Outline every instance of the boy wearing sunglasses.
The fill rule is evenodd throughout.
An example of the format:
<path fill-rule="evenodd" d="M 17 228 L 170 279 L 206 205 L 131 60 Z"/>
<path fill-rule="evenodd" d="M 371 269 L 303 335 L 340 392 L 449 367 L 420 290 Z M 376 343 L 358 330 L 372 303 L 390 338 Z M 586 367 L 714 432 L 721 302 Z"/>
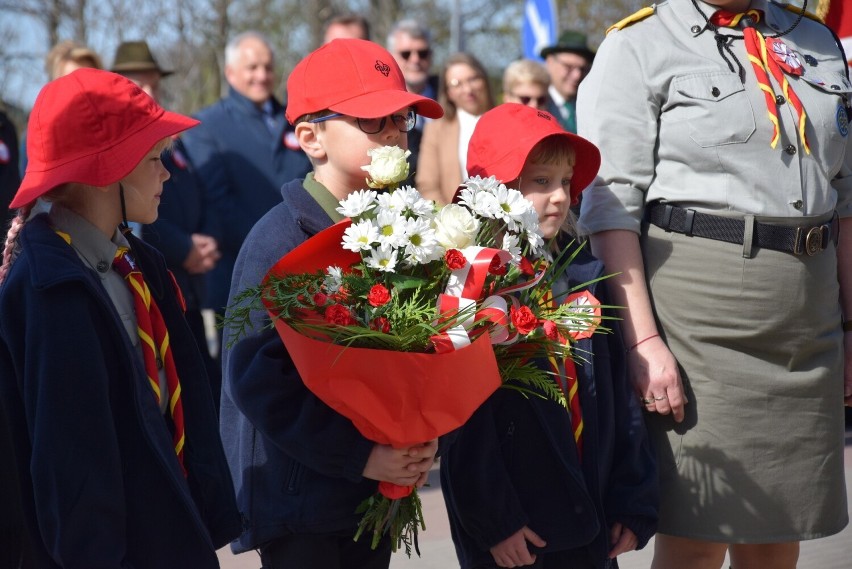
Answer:
<path fill-rule="evenodd" d="M 245 532 L 231 547 L 237 553 L 259 548 L 264 568 L 386 569 L 390 561 L 390 540 L 385 538 L 374 551 L 368 539 L 352 541 L 360 515 L 355 513 L 357 506 L 376 491 L 379 479 L 403 485 L 423 484 L 438 448 L 435 440 L 401 450 L 376 444 L 363 437 L 348 420 L 324 404 L 305 387 L 275 330 L 269 328 L 266 313 L 255 312 L 250 330 L 233 343 L 234 329 L 224 328 L 224 372 L 221 408 L 221 434 L 233 475 Z M 356 39 L 336 39 L 306 56 L 294 69 L 289 78 L 286 116 L 314 169 L 304 179 L 294 180 L 281 188 L 283 202 L 262 217 L 249 234 L 238 256 L 231 288 L 231 302 L 240 291 L 257 285 L 281 256 L 342 217 L 334 208 L 349 194 L 365 187 L 363 166 L 370 164 L 369 150 L 383 146 L 407 147 L 407 133 L 416 126 L 417 114 L 433 118 L 444 115 L 439 103 L 407 91 L 403 75 L 390 53 L 373 42 Z"/>

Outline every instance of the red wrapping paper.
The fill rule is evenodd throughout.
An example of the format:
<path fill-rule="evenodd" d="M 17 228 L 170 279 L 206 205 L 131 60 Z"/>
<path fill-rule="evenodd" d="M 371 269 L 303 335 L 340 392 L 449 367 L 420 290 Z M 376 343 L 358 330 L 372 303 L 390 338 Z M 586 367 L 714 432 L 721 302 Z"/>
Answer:
<path fill-rule="evenodd" d="M 378 443 L 404 447 L 432 440 L 461 426 L 472 414 L 502 383 L 488 334 L 464 348 L 443 354 L 400 352 L 343 346 L 307 337 L 297 332 L 270 310 L 275 326 L 306 386 L 326 404 L 350 420 L 365 437 Z M 358 254 L 342 249 L 341 238 L 348 224 L 348 219 L 321 232 L 288 253 L 266 275 L 311 273 L 334 264 L 346 270 L 362 259 Z"/>

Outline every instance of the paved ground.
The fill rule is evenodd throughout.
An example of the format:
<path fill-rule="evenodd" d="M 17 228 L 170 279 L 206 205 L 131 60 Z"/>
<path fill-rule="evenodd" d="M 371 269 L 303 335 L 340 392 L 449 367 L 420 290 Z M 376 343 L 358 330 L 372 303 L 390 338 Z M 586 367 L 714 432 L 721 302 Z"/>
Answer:
<path fill-rule="evenodd" d="M 430 481 L 431 486 L 421 492 L 427 529 L 420 537 L 421 557 L 407 558 L 403 552 L 395 554 L 390 565 L 391 569 L 459 569 L 449 533 L 445 509 L 441 495 L 437 473 L 433 471 Z M 798 569 L 852 569 L 852 524 L 841 533 L 826 539 L 803 542 Z M 219 553 L 222 569 L 260 569 L 259 557 L 254 552 L 235 556 L 226 548 Z M 650 565 L 653 548 L 653 541 L 644 550 L 619 556 L 620 569 L 647 569 Z M 847 431 L 847 443 L 845 451 L 846 483 L 849 495 L 850 518 L 852 515 L 852 432 Z"/>

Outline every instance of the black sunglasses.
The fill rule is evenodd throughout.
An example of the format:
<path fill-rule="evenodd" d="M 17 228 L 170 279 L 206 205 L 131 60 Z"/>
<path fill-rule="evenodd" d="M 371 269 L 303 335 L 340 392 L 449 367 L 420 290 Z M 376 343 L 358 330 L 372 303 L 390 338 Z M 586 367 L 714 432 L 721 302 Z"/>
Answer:
<path fill-rule="evenodd" d="M 377 118 L 356 118 L 357 124 L 360 130 L 366 134 L 376 134 L 384 130 L 388 116 Z M 400 132 L 409 132 L 416 126 L 416 114 L 414 110 L 409 110 L 404 114 L 394 114 L 389 117 Z M 347 116 L 340 113 L 334 113 L 324 116 L 315 118 L 309 121 L 309 123 L 318 123 Z"/>
<path fill-rule="evenodd" d="M 399 51 L 400 56 L 405 60 L 409 60 L 413 53 L 417 53 L 419 59 L 423 60 L 428 58 L 431 56 L 432 52 L 430 48 L 415 50 L 403 50 Z"/>
<path fill-rule="evenodd" d="M 535 102 L 538 107 L 545 107 L 548 101 L 548 96 L 533 97 L 527 96 L 517 96 L 521 104 L 528 106 L 531 101 L 535 101 Z"/>

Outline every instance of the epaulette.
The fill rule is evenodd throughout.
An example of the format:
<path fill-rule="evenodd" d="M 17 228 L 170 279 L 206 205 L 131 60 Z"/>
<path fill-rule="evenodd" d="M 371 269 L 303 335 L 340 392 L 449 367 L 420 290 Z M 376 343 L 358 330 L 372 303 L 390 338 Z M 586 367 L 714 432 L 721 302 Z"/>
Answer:
<path fill-rule="evenodd" d="M 776 3 L 781 7 L 789 11 L 798 15 L 801 14 L 810 19 L 823 24 L 826 23 L 818 15 L 809 11 L 803 10 L 802 7 L 790 4 L 780 3 Z"/>
<path fill-rule="evenodd" d="M 644 7 L 633 14 L 623 19 L 611 26 L 606 31 L 607 34 L 616 29 L 620 30 L 635 23 L 645 19 L 655 13 L 655 6 L 650 6 L 648 7 Z"/>

